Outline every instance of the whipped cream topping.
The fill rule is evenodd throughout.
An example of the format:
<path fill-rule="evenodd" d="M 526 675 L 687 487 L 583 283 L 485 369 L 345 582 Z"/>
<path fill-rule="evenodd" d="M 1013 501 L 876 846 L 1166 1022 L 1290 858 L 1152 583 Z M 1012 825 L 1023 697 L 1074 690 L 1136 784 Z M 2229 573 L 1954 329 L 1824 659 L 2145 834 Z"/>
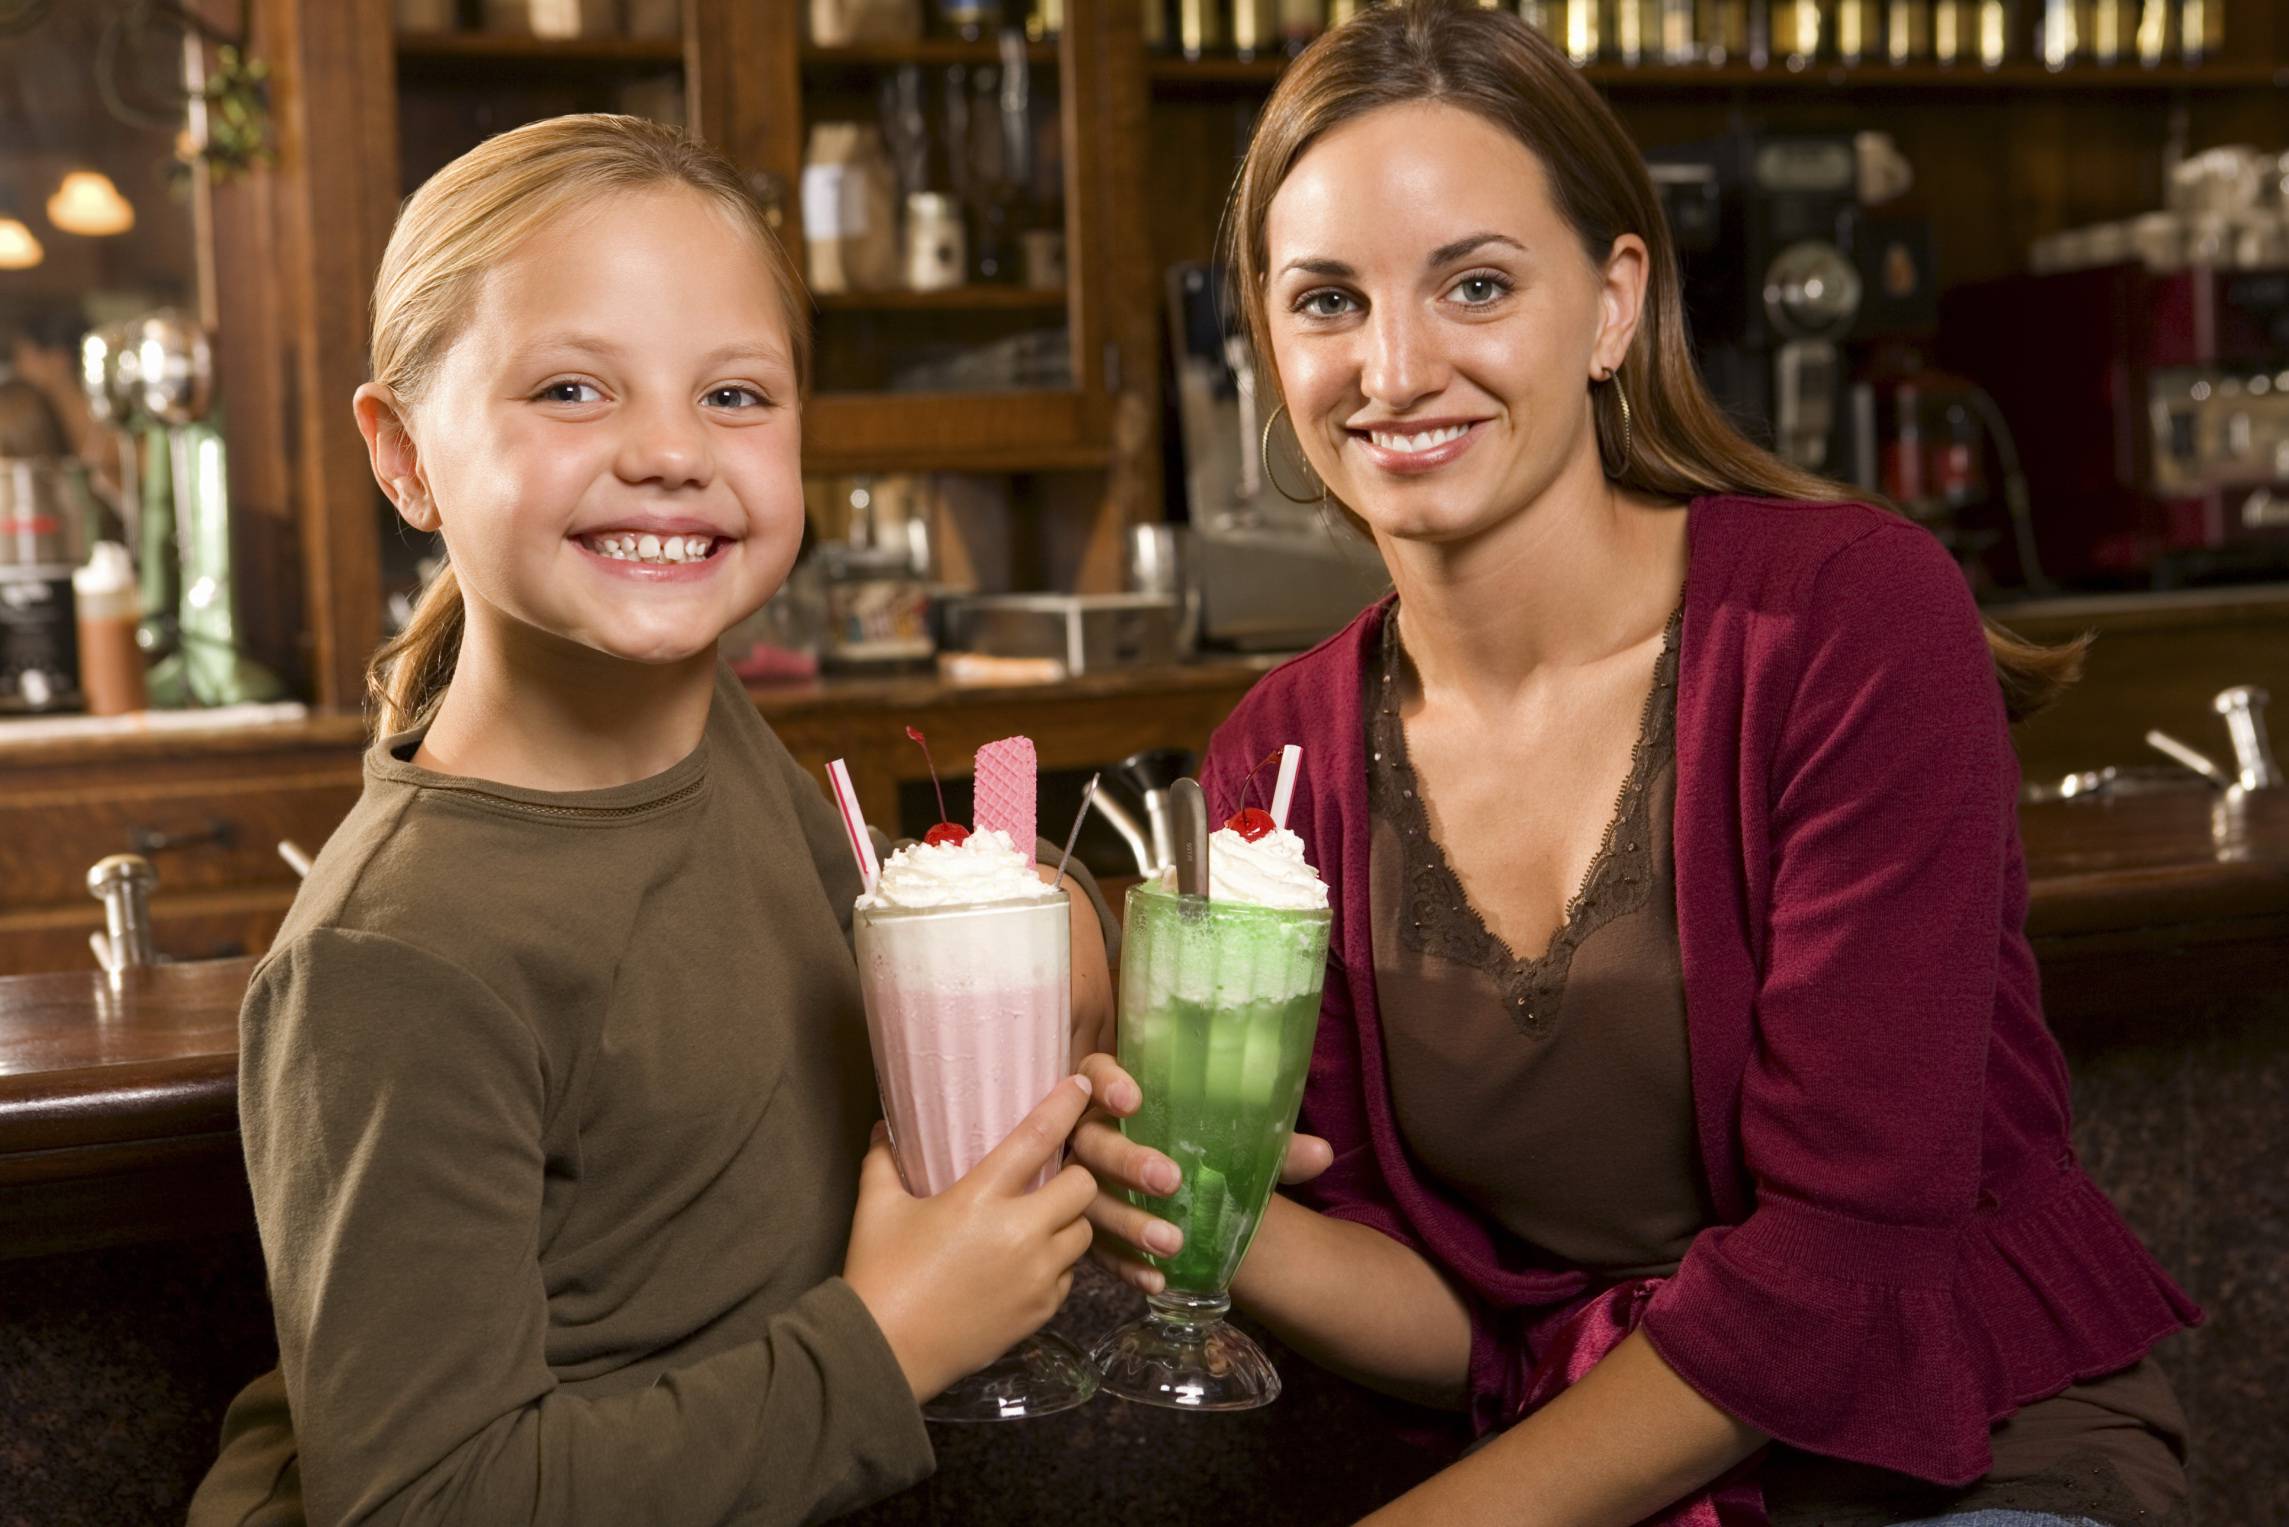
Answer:
<path fill-rule="evenodd" d="M 856 904 L 863 907 L 930 908 L 1048 898 L 1057 893 L 1034 873 L 1032 858 L 1018 851 L 1004 831 L 994 829 L 972 832 L 963 844 L 911 843 L 897 850 L 883 866 L 873 896 L 862 895 Z"/>
<path fill-rule="evenodd" d="M 1306 859 L 1301 838 L 1291 830 L 1280 828 L 1253 841 L 1228 828 L 1220 828 L 1209 837 L 1210 898 L 1291 910 L 1324 908 L 1329 904 L 1324 882 Z M 1174 869 L 1163 872 L 1164 888 L 1174 889 Z"/>

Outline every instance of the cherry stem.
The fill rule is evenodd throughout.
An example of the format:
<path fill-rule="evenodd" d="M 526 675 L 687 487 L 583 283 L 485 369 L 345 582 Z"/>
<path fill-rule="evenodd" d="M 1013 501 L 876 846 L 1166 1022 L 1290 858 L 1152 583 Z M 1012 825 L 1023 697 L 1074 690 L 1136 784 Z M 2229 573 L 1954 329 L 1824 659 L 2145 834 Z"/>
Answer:
<path fill-rule="evenodd" d="M 1240 798 L 1236 805 L 1234 814 L 1247 808 L 1249 792 L 1258 773 L 1268 764 L 1279 760 L 1282 755 L 1282 749 L 1275 749 L 1256 764 L 1244 778 Z"/>
<path fill-rule="evenodd" d="M 929 770 L 939 808 L 939 818 L 941 822 L 948 820 L 942 789 L 924 734 L 918 729 L 910 725 L 905 728 L 906 735 L 920 747 L 924 754 L 926 766 Z"/>

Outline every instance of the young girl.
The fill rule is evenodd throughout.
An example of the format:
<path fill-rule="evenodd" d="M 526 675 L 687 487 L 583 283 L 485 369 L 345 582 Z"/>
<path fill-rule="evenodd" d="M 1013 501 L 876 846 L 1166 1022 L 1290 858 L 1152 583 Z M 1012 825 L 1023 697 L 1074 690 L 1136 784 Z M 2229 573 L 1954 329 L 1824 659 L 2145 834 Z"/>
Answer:
<path fill-rule="evenodd" d="M 2074 660 L 1985 630 L 1959 570 L 1928 533 L 1758 451 L 1726 422 L 1693 370 L 1674 256 L 1646 168 L 1609 110 L 1558 49 L 1516 18 L 1446 0 L 1401 0 L 1332 31 L 1287 71 L 1258 121 L 1229 219 L 1241 304 L 1302 451 L 1271 463 L 1291 494 L 1337 500 L 1370 529 L 1398 591 L 1339 636 L 1259 683 L 1212 742 L 1202 781 L 1226 801 L 1269 747 L 1303 744 L 1292 818 L 1337 907 L 1320 1029 L 1293 1166 L 1317 1179 L 1270 1209 L 1232 1287 L 1234 1301 L 1328 1364 L 1396 1393 L 1465 1411 L 1481 1446 L 1373 1518 L 1377 1523 L 2107 1523 L 2163 1520 L 2183 1502 L 2183 1423 L 2149 1347 L 2198 1315 L 2074 1159 L 2065 1065 L 2040 1013 L 2007 720 L 2058 691 Z M 1168 1192 L 1174 1165 L 1091 1123 L 1077 1152 L 1106 1178 Z M 1109 1192 L 1095 1213 L 1109 1240 L 1145 1245 L 1159 1229 Z M 1136 1083 L 1100 1057 L 1090 1063 L 1109 1108 L 1134 1107 Z"/>
<path fill-rule="evenodd" d="M 1089 1175 L 1075 1167 L 1024 1193 L 1080 1115 L 1087 1084 L 1062 1083 L 1005 1145 L 948 1193 L 911 1199 L 870 1127 L 878 1109 L 847 931 L 858 879 L 837 818 L 715 658 L 716 637 L 778 588 L 799 547 L 803 304 L 795 276 L 732 167 L 679 133 L 628 117 L 546 120 L 488 141 L 431 179 L 405 206 L 376 282 L 372 369 L 355 405 L 378 482 L 410 525 L 444 535 L 452 561 L 375 667 L 382 722 L 360 802 L 327 844 L 249 991 L 242 1019 L 242 1125 L 280 1339 L 280 1367 L 236 1400 L 191 1522 L 780 1522 L 823 1518 L 913 1483 L 933 1466 L 917 1403 L 1035 1329 L 1057 1308 L 1088 1235 Z M 1102 1000 L 1094 917 L 1075 897 L 1080 1000 Z"/>

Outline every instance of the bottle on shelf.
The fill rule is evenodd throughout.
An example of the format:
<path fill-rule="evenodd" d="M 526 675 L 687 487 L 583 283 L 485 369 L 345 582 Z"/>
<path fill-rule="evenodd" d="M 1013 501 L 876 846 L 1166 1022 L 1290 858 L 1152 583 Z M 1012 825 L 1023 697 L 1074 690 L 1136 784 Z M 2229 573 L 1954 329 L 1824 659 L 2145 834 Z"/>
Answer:
<path fill-rule="evenodd" d="M 827 294 L 891 289 L 898 285 L 899 260 L 894 197 L 895 175 L 879 128 L 870 123 L 825 121 L 812 124 L 800 186 L 809 284 L 814 293 Z"/>
<path fill-rule="evenodd" d="M 1573 62 L 1580 66 L 1595 63 L 1607 52 L 1609 35 L 1602 0 L 1549 0 L 1553 38 Z"/>
<path fill-rule="evenodd" d="M 1219 0 L 1178 0 L 1178 44 L 1180 52 L 1189 61 L 1224 52 L 1227 42 L 1224 9 Z"/>
<path fill-rule="evenodd" d="M 997 0 L 937 0 L 940 20 L 947 31 L 966 42 L 982 41 L 999 27 L 1001 7 Z"/>
<path fill-rule="evenodd" d="M 1885 58 L 1893 65 L 1904 65 L 1929 60 L 1932 50 L 1932 0 L 1889 0 L 1885 28 Z"/>
<path fill-rule="evenodd" d="M 1695 0 L 1659 0 L 1659 62 L 1669 66 L 1686 66 L 1703 61 L 1707 56 L 1706 43 L 1700 32 L 1699 8 Z"/>
<path fill-rule="evenodd" d="M 1060 37 L 1064 28 L 1065 0 L 1032 0 L 1027 10 L 1024 29 L 1027 40 L 1034 43 L 1052 42 Z"/>
<path fill-rule="evenodd" d="M 2083 16 L 2083 0 L 2040 0 L 2040 8 L 2036 20 L 2035 51 L 2038 58 L 2045 68 L 2054 72 L 2066 69 L 2083 55 L 2085 48 L 2082 32 Z"/>
<path fill-rule="evenodd" d="M 1822 55 L 1827 18 L 1818 0 L 1773 0 L 1771 11 L 1771 53 L 1790 70 L 1805 69 Z"/>
<path fill-rule="evenodd" d="M 1749 58 L 1750 6 L 1747 0 L 1701 0 L 1699 26 L 1701 59 L 1713 65 L 1744 62 Z"/>
<path fill-rule="evenodd" d="M 2181 60 L 2189 65 L 2197 65 L 2216 57 L 2222 47 L 2225 0 L 2181 0 L 2179 11 L 2179 48 Z"/>
<path fill-rule="evenodd" d="M 483 11 L 485 26 L 489 31 L 556 39 L 610 36 L 620 31 L 616 0 L 485 0 Z"/>
<path fill-rule="evenodd" d="M 862 44 L 897 44 L 917 41 L 923 33 L 923 0 L 811 0 L 808 7 L 809 41 L 821 47 L 846 47 Z M 638 5 L 649 0 L 635 0 Z"/>
<path fill-rule="evenodd" d="M 2131 0 L 2091 0 L 2085 43 L 2087 54 L 2093 62 L 2103 66 L 2119 65 L 2129 52 L 2134 19 Z"/>
<path fill-rule="evenodd" d="M 1231 0 L 1231 45 L 1234 55 L 1243 60 L 1270 57 L 1282 47 L 1283 40 L 1279 27 L 1278 0 Z"/>
<path fill-rule="evenodd" d="M 1835 57 L 1838 62 L 1850 66 L 1858 66 L 1881 54 L 1883 19 L 1880 0 L 1836 0 L 1833 29 Z"/>
<path fill-rule="evenodd" d="M 1658 0 L 1613 0 L 1611 51 L 1616 61 L 1626 66 L 1635 67 L 1656 61 L 1658 54 L 1659 24 Z"/>
<path fill-rule="evenodd" d="M 1325 0 L 1279 0 L 1279 18 L 1282 44 L 1291 55 L 1299 53 L 1323 32 L 1327 24 L 1327 8 Z"/>
<path fill-rule="evenodd" d="M 2013 16 L 2015 5 L 2012 0 L 1979 0 L 1977 11 L 1978 26 L 1976 56 L 1981 67 L 1990 70 L 1998 68 L 2008 59 L 2013 30 Z"/>
<path fill-rule="evenodd" d="M 1977 0 L 1933 0 L 1933 39 L 1932 52 L 1934 61 L 1944 66 L 1956 66 L 1970 62 L 1976 57 L 1977 39 Z"/>
<path fill-rule="evenodd" d="M 1169 6 L 1172 0 L 1142 0 L 1141 15 L 1141 31 L 1143 44 L 1148 52 L 1166 52 L 1170 49 Z"/>
<path fill-rule="evenodd" d="M 904 283 L 910 290 L 927 291 L 956 289 L 967 283 L 969 266 L 965 232 L 959 206 L 951 196 L 941 192 L 915 191 L 906 197 Z"/>
<path fill-rule="evenodd" d="M 105 540 L 92 546 L 89 562 L 72 572 L 80 684 L 88 713 L 116 716 L 148 708 L 144 657 L 137 644 L 140 604 L 134 565 L 125 545 Z"/>

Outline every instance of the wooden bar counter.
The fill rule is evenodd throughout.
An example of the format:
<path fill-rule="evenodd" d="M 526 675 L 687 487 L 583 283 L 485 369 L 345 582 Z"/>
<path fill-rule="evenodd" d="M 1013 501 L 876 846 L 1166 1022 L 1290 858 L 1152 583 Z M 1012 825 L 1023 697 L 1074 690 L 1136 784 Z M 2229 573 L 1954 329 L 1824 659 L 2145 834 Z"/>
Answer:
<path fill-rule="evenodd" d="M 2044 973 L 2047 1008 L 2075 1075 L 2078 1152 L 2169 1269 L 2208 1310 L 2210 1324 L 2157 1350 L 2192 1421 L 2195 1524 L 2289 1521 L 2289 1470 L 2279 1455 L 2289 1377 L 2289 980 L 2289 791 L 2229 799 L 2192 788 L 2167 794 L 2028 806 L 2021 814 L 2032 879 L 2030 930 Z M 241 957 L 132 972 L 117 992 L 95 971 L 0 978 L 0 1396 L 31 1438 L 0 1460 L 0 1496 L 59 1503 L 103 1492 L 122 1508 L 89 1521 L 175 1518 L 211 1453 L 223 1402 L 274 1355 L 235 1126 L 235 1010 L 252 962 Z M 1211 1421 L 1103 1402 L 1046 1423 L 937 1431 L 941 1470 L 929 1484 L 858 1518 L 877 1527 L 940 1521 L 1043 1519 L 1082 1500 L 1101 1521 L 1157 1520 L 1163 1481 L 1182 1480 L 1263 1520 L 1349 1520 L 1428 1472 L 1436 1462 L 1395 1440 L 1391 1408 L 1274 1349 L 1289 1393 L 1267 1411 Z M 1133 1295 L 1087 1268 L 1058 1324 L 1084 1341 L 1123 1318 Z M 811 744 L 846 747 L 823 719 Z"/>
<path fill-rule="evenodd" d="M 184 1186 L 209 1169 L 236 1179 L 236 1010 L 253 961 L 242 958 L 131 970 L 117 992 L 96 970 L 0 978 L 0 1256 L 22 1256 L 212 1228 L 209 1211 L 243 1226 L 244 1194 L 228 1181 L 185 1196 Z M 2030 933 L 2044 972 L 2046 1007 L 2055 1029 L 2071 1044 L 2171 1020 L 2187 1000 L 2260 999 L 2289 984 L 2289 790 L 2236 797 L 2190 789 L 2165 794 L 2030 806 L 2021 812 L 2031 871 Z"/>

